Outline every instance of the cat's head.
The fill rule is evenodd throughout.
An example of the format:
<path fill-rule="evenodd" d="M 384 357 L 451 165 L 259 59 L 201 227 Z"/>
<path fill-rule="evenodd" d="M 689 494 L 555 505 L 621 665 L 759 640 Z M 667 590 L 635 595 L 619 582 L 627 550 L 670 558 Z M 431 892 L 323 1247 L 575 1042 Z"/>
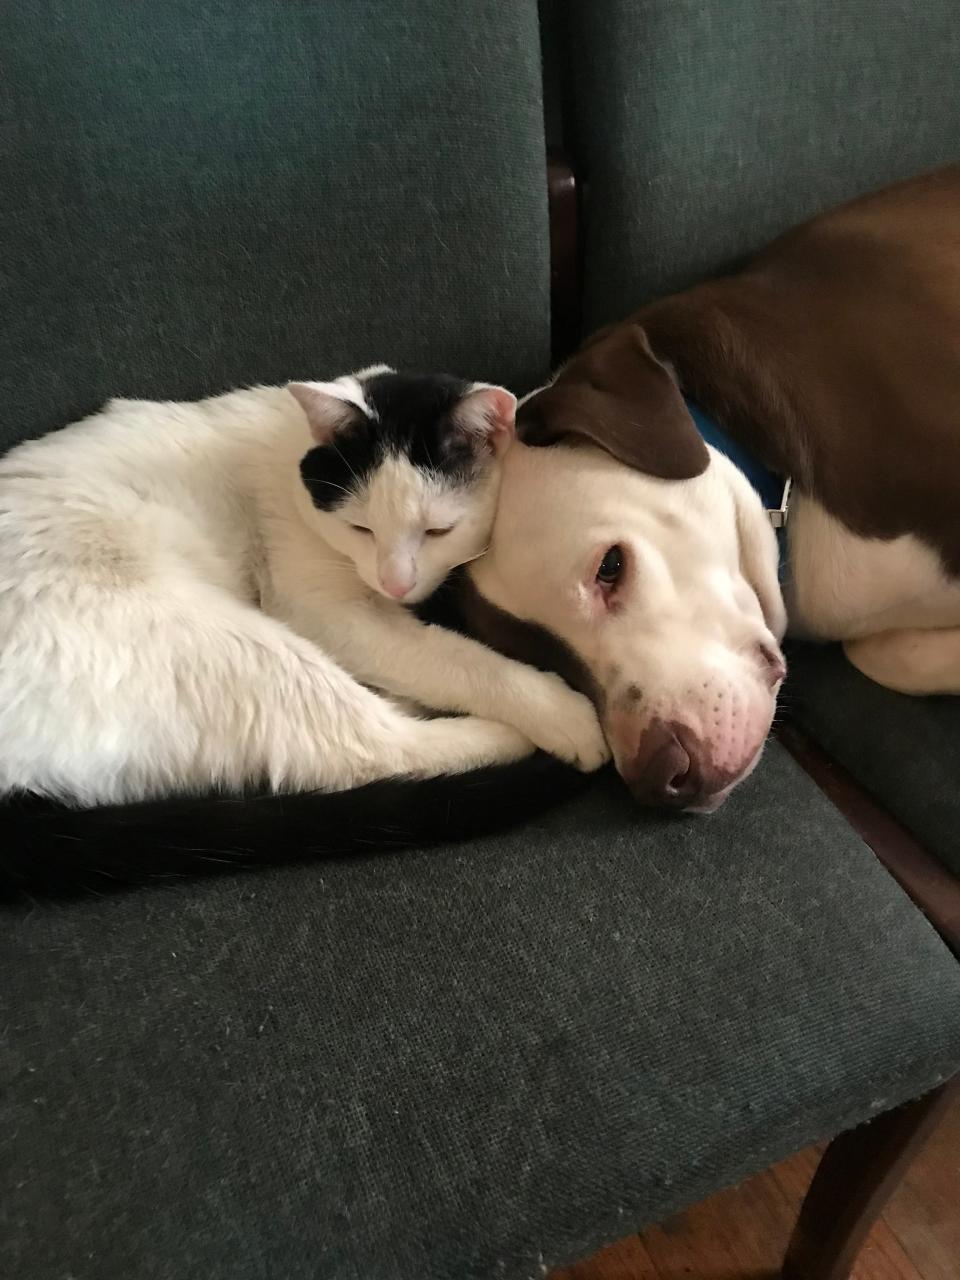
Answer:
<path fill-rule="evenodd" d="M 288 388 L 305 412 L 314 445 L 301 460 L 300 474 L 310 500 L 308 517 L 326 541 L 352 560 L 360 577 L 381 594 L 408 604 L 424 600 L 454 568 L 486 550 L 499 490 L 499 457 L 514 435 L 516 398 L 505 389 L 443 375 L 407 375 L 377 366 L 330 382 L 291 383 Z"/>

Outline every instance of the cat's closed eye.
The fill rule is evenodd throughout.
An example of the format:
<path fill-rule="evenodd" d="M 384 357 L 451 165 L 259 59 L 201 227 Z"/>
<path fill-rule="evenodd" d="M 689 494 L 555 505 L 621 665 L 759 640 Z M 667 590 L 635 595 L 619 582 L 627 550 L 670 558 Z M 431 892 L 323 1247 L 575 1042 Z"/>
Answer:
<path fill-rule="evenodd" d="M 372 530 L 368 527 L 357 524 L 351 524 L 350 527 L 354 530 L 366 534 L 371 534 Z"/>
<path fill-rule="evenodd" d="M 426 536 L 433 537 L 439 537 L 444 535 L 450 533 L 455 526 L 453 524 L 445 527 L 431 528 L 426 529 L 425 532 Z"/>

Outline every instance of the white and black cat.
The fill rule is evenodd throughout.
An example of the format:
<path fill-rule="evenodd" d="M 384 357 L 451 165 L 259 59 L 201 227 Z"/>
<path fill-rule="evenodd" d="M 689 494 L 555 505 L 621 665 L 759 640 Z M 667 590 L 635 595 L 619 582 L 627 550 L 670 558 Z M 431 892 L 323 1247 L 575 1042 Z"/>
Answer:
<path fill-rule="evenodd" d="M 401 604 L 422 600 L 458 565 L 484 552 L 500 486 L 498 458 L 513 436 L 516 399 L 504 389 L 442 376 L 410 377 L 379 366 L 329 382 L 239 391 L 191 404 L 113 400 L 99 415 L 11 451 L 0 463 L 0 795 L 9 798 L 4 821 L 7 875 L 41 882 L 84 862 L 122 876 L 186 863 L 197 845 L 228 856 L 273 857 L 269 798 L 232 805 L 192 802 L 162 811 L 134 802 L 213 792 L 236 796 L 257 785 L 281 794 L 288 825 L 291 793 L 338 792 L 392 778 L 434 778 L 519 759 L 538 746 L 586 771 L 599 766 L 608 754 L 593 707 L 556 677 L 506 659 L 467 637 L 422 623 Z M 373 787 L 349 797 L 315 796 L 298 811 L 295 853 L 348 847 L 462 834 L 449 806 L 468 792 L 444 789 L 447 824 L 421 811 L 419 823 L 408 821 L 418 784 Z M 463 821 L 497 826 L 490 800 L 472 789 Z M 429 719 L 409 715 L 392 697 L 463 716 Z M 226 813 L 230 835 L 218 840 L 211 829 Z M 12 797 L 54 799 L 53 807 Z M 171 844 L 170 815 L 181 834 Z"/>

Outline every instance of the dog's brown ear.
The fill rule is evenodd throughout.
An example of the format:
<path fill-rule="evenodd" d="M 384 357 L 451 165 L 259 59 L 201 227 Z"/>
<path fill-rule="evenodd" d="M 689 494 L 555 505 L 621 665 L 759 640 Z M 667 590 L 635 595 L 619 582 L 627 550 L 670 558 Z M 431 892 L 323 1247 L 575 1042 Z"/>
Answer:
<path fill-rule="evenodd" d="M 548 446 L 564 439 L 582 439 L 597 445 L 632 468 L 663 479 L 680 480 L 700 475 L 708 466 L 709 453 L 688 412 L 678 386 L 668 369 L 653 353 L 643 328 L 629 322 L 592 339 L 561 371 L 553 383 L 527 400 L 518 412 L 517 437 L 529 446 Z"/>

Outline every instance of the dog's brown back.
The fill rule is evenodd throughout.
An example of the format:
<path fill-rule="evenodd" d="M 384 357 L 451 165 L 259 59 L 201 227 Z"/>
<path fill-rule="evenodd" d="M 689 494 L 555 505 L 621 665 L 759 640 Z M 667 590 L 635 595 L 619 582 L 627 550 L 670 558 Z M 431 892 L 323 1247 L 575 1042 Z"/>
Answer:
<path fill-rule="evenodd" d="M 684 390 L 769 464 L 788 475 L 857 533 L 886 538 L 913 532 L 939 550 L 949 571 L 960 575 L 960 165 L 897 185 L 832 210 L 775 241 L 739 274 L 707 283 L 643 308 L 629 319 L 645 328 L 655 353 L 675 367 Z M 591 360 L 601 359 L 600 342 L 591 349 Z"/>

